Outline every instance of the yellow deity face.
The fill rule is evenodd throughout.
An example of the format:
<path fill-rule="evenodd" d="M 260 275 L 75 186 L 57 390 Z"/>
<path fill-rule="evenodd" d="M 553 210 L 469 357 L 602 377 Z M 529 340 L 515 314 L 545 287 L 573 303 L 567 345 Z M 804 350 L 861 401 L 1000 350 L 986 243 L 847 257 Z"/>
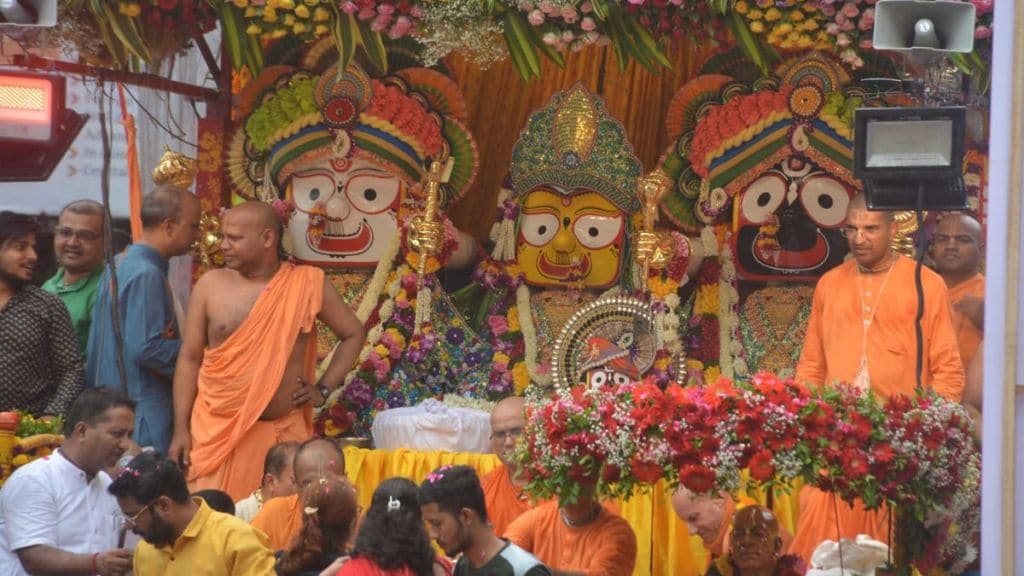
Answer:
<path fill-rule="evenodd" d="M 607 288 L 619 279 L 622 249 L 626 234 L 626 214 L 607 199 L 595 192 L 585 191 L 564 195 L 544 187 L 538 187 L 526 195 L 522 201 L 517 251 L 517 260 L 522 269 L 526 284 L 537 286 L 565 288 L 568 282 L 580 282 L 587 288 Z"/>

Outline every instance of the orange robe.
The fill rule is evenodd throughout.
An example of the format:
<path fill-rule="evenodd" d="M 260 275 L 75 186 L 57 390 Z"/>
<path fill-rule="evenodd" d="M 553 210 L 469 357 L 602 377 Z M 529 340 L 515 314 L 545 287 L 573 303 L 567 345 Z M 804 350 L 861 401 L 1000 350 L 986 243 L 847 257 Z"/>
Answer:
<path fill-rule="evenodd" d="M 265 502 L 263 507 L 252 521 L 252 526 L 260 530 L 266 534 L 269 540 L 271 549 L 275 551 L 289 549 L 302 528 L 303 516 L 303 508 L 298 494 L 273 498 Z"/>
<path fill-rule="evenodd" d="M 956 304 L 966 296 L 983 298 L 985 294 L 985 277 L 980 273 L 950 288 L 948 294 L 951 307 L 951 317 L 954 330 L 957 338 L 961 359 L 964 366 L 968 366 L 979 348 L 983 335 L 982 330 L 975 326 L 973 322 L 956 309 Z"/>
<path fill-rule="evenodd" d="M 495 534 L 500 536 L 504 534 L 507 528 L 516 518 L 533 507 L 531 501 L 521 488 L 517 488 L 512 482 L 510 471 L 506 465 L 502 464 L 492 470 L 481 478 L 481 484 L 484 494 L 488 519 L 492 526 Z"/>
<path fill-rule="evenodd" d="M 192 441 L 190 483 L 193 491 L 210 488 L 224 490 L 237 502 L 259 487 L 265 455 L 274 444 L 286 441 L 303 441 L 312 436 L 311 409 L 296 409 L 275 421 L 258 420 L 276 392 L 299 334 L 311 332 L 322 303 L 323 271 L 314 267 L 283 264 L 268 284 L 239 328 L 217 347 L 206 349 L 198 378 L 198 388 L 191 419 Z M 312 382 L 315 372 L 315 336 L 306 340 L 304 377 Z"/>
<path fill-rule="evenodd" d="M 603 507 L 594 522 L 575 528 L 568 527 L 562 520 L 557 501 L 550 501 L 525 512 L 509 526 L 505 533 L 507 539 L 536 556 L 540 561 L 553 570 L 582 572 L 588 576 L 632 576 L 637 556 L 636 536 L 627 521 Z"/>
<path fill-rule="evenodd" d="M 878 307 L 868 330 L 867 353 L 871 387 L 882 398 L 894 394 L 914 395 L 916 376 L 916 347 L 915 324 L 917 301 L 914 279 L 915 261 L 899 256 L 885 282 L 885 273 L 860 276 L 852 259 L 823 275 L 816 288 L 806 338 L 796 373 L 797 381 L 818 385 L 837 382 L 853 382 L 861 364 L 863 322 L 869 315 L 861 312 L 862 303 Z M 958 401 L 963 393 L 965 378 L 951 321 L 946 288 L 942 278 L 925 267 L 922 272 L 925 308 L 922 320 L 923 340 L 923 384 L 949 399 Z M 800 513 L 794 538 L 789 550 L 807 560 L 821 541 L 851 538 L 863 533 L 883 542 L 888 541 L 888 510 L 865 511 L 859 503 L 852 507 L 838 500 L 838 514 L 832 496 L 808 486 L 800 492 Z"/>

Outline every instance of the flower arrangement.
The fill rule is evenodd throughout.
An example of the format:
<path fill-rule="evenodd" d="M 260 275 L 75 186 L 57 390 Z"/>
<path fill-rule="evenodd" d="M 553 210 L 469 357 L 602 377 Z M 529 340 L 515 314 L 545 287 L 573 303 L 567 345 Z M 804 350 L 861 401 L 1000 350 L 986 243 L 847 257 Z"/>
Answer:
<path fill-rule="evenodd" d="M 857 49 L 868 50 L 872 48 L 872 35 L 874 23 L 874 5 L 877 0 L 818 0 L 818 4 L 822 14 L 828 19 L 825 30 L 832 39 L 843 61 L 854 69 L 863 66 L 863 61 L 857 54 Z"/>
<path fill-rule="evenodd" d="M 335 8 L 327 2 L 322 3 L 318 0 L 231 0 L 234 5 L 243 10 L 243 17 L 245 24 L 244 32 L 248 35 L 258 37 L 263 40 L 270 40 L 291 36 L 305 42 L 312 41 L 329 33 L 334 19 Z"/>
<path fill-rule="evenodd" d="M 831 45 L 828 36 L 823 29 L 823 14 L 814 0 L 737 0 L 733 9 L 747 20 L 750 31 L 762 38 L 769 46 L 786 51 L 820 49 L 830 49 Z"/>
<path fill-rule="evenodd" d="M 63 421 L 60 417 L 50 420 L 35 419 L 32 415 L 17 411 L 12 412 L 0 412 L 0 419 L 7 436 L 0 436 L 0 449 L 8 453 L 0 455 L 0 462 L 6 461 L 10 463 L 0 466 L 0 487 L 14 470 L 36 459 L 49 455 L 63 443 Z"/>
<path fill-rule="evenodd" d="M 897 506 L 903 527 L 906 547 L 918 570 L 971 562 L 978 525 L 980 457 L 971 435 L 971 421 L 963 407 L 928 391 L 915 398 L 897 395 L 884 400 L 846 384 L 813 389 L 763 372 L 745 382 L 721 378 L 706 386 L 658 386 L 653 379 L 621 385 L 577 385 L 529 407 L 526 431 L 515 456 L 528 478 L 527 490 L 540 497 L 576 498 L 580 484 L 593 484 L 602 497 L 627 497 L 636 489 L 664 479 L 671 485 L 681 484 L 697 494 L 784 487 L 797 478 L 849 501 L 860 500 L 868 510 L 887 504 Z"/>
<path fill-rule="evenodd" d="M 719 46 L 728 44 L 730 40 L 728 29 L 719 15 L 708 2 L 701 0 L 630 0 L 626 5 L 626 13 L 637 18 L 641 26 L 650 31 L 653 36 L 660 40 L 678 41 L 689 38 L 699 45 Z"/>
<path fill-rule="evenodd" d="M 353 14 L 361 21 L 369 21 L 371 30 L 385 34 L 392 39 L 399 39 L 415 32 L 416 22 L 424 15 L 421 7 L 410 0 L 346 0 L 340 3 L 341 11 L 347 14 Z"/>

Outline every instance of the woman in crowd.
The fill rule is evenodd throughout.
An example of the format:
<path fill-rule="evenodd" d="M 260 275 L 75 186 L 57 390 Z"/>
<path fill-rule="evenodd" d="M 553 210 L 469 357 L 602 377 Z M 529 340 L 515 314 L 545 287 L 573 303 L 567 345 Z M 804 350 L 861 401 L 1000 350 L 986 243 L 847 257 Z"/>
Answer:
<path fill-rule="evenodd" d="M 347 554 L 347 547 L 358 517 L 358 508 L 355 490 L 346 478 L 330 477 L 311 484 L 303 492 L 301 496 L 304 507 L 303 525 L 291 548 L 279 557 L 276 567 L 277 573 L 283 576 L 315 576 L 337 559 Z"/>
<path fill-rule="evenodd" d="M 371 505 L 361 523 L 351 557 L 341 568 L 336 576 L 451 576 L 451 566 L 445 559 L 437 558 L 425 530 L 417 495 L 417 486 L 408 479 L 395 477 L 384 481 L 374 492 Z"/>

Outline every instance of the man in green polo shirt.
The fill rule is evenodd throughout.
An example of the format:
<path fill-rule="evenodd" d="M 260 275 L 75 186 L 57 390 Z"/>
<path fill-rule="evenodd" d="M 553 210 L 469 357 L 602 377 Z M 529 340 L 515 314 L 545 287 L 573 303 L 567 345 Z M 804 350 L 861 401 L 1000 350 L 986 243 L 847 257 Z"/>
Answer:
<path fill-rule="evenodd" d="M 86 350 L 93 309 L 97 296 L 98 284 L 103 268 L 104 253 L 103 230 L 105 212 L 102 205 L 92 200 L 76 200 L 64 207 L 55 228 L 54 247 L 59 268 L 56 274 L 43 284 L 42 289 L 57 296 L 64 302 L 70 314 L 76 337 L 83 355 Z"/>

